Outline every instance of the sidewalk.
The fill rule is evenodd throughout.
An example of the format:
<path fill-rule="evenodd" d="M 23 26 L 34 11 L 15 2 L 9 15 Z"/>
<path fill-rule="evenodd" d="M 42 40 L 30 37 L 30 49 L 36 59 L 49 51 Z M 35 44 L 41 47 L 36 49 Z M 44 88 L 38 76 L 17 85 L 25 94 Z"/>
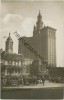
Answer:
<path fill-rule="evenodd" d="M 30 89 L 43 88 L 50 88 L 63 87 L 64 89 L 64 83 L 53 83 L 46 81 L 45 82 L 44 87 L 42 83 L 40 84 L 35 85 L 31 84 L 33 85 L 22 86 L 22 85 L 17 86 L 13 86 L 9 87 L 11 86 L 7 87 L 3 87 L 3 89 Z"/>

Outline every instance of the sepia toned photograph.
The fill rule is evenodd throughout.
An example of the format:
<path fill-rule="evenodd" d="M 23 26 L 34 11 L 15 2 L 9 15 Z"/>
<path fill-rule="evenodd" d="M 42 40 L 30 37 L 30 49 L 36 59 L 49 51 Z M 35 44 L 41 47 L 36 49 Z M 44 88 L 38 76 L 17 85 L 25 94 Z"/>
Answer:
<path fill-rule="evenodd" d="M 1 0 L 0 5 L 1 3 L 0 23 L 1 21 L 0 30 L 0 76 L 1 90 L 0 88 L 1 94 L 1 99 L 39 99 L 37 100 L 44 99 L 42 100 L 46 99 L 53 100 L 51 99 L 63 100 L 64 98 L 64 1 L 62 0 L 60 1 L 52 0 L 9 0 Z"/>

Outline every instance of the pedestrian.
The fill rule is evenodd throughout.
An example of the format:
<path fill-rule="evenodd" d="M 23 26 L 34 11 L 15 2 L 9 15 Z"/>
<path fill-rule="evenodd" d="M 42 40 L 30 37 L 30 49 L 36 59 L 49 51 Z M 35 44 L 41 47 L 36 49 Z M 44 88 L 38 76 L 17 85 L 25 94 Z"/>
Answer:
<path fill-rule="evenodd" d="M 22 76 L 22 86 L 24 86 L 24 80 Z"/>
<path fill-rule="evenodd" d="M 35 83 L 35 77 L 33 77 L 33 86 Z"/>
<path fill-rule="evenodd" d="M 43 85 L 44 87 L 45 80 L 44 75 L 42 78 Z"/>
<path fill-rule="evenodd" d="M 23 80 L 25 86 L 26 84 L 26 78 L 24 76 Z"/>
<path fill-rule="evenodd" d="M 37 86 L 38 82 L 38 79 L 37 78 L 35 80 Z"/>

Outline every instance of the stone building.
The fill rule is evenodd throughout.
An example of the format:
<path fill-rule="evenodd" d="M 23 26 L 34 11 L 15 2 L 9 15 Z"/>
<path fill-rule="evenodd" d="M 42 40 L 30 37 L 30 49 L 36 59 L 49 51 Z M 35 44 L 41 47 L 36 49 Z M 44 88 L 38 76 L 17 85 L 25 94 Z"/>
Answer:
<path fill-rule="evenodd" d="M 10 34 L 9 32 L 9 37 L 7 39 L 6 43 L 6 47 L 5 51 L 2 51 L 1 56 L 1 70 L 3 75 L 13 75 L 13 76 L 17 75 L 21 75 L 22 73 L 22 66 L 23 56 L 24 55 L 20 54 L 13 53 L 13 41 L 11 37 L 10 38 Z"/>
<path fill-rule="evenodd" d="M 33 35 L 32 37 L 23 37 L 23 39 L 37 52 L 43 59 L 44 57 L 44 62 L 45 60 L 48 64 L 49 65 L 52 67 L 55 67 L 56 65 L 56 29 L 52 28 L 53 27 L 45 26 L 43 25 L 42 16 L 40 12 L 39 13 L 37 17 L 37 19 L 36 26 L 34 26 Z M 18 48 L 19 46 L 18 51 L 19 53 L 24 55 L 25 57 L 35 59 L 35 57 L 33 53 L 25 46 L 22 40 L 22 38 L 19 38 L 19 44 Z"/>

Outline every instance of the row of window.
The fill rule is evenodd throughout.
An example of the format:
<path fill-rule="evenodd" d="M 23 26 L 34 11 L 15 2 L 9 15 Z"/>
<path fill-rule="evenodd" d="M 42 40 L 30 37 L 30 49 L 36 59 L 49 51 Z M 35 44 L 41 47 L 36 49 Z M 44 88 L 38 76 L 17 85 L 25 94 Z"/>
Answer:
<path fill-rule="evenodd" d="M 51 40 L 49 42 L 48 40 L 48 45 L 55 45 L 55 41 Z"/>
<path fill-rule="evenodd" d="M 15 70 L 11 70 L 11 75 L 13 73 L 20 73 L 21 71 L 16 69 Z M 8 73 L 6 74 L 10 73 L 10 71 L 7 69 L 5 69 L 5 73 Z"/>
<path fill-rule="evenodd" d="M 48 35 L 51 36 L 55 37 L 53 36 L 55 36 L 55 32 L 51 31 L 49 31 Z"/>
<path fill-rule="evenodd" d="M 32 61 L 25 61 L 24 60 L 23 65 L 28 65 L 32 64 Z"/>
<path fill-rule="evenodd" d="M 7 61 L 3 60 L 3 64 L 6 65 L 10 65 L 17 66 L 21 66 L 21 61 L 18 62 L 14 61 Z"/>
<path fill-rule="evenodd" d="M 53 43 L 51 44 L 55 44 L 55 40 L 53 40 L 49 39 L 48 42 L 48 44 Z"/>

